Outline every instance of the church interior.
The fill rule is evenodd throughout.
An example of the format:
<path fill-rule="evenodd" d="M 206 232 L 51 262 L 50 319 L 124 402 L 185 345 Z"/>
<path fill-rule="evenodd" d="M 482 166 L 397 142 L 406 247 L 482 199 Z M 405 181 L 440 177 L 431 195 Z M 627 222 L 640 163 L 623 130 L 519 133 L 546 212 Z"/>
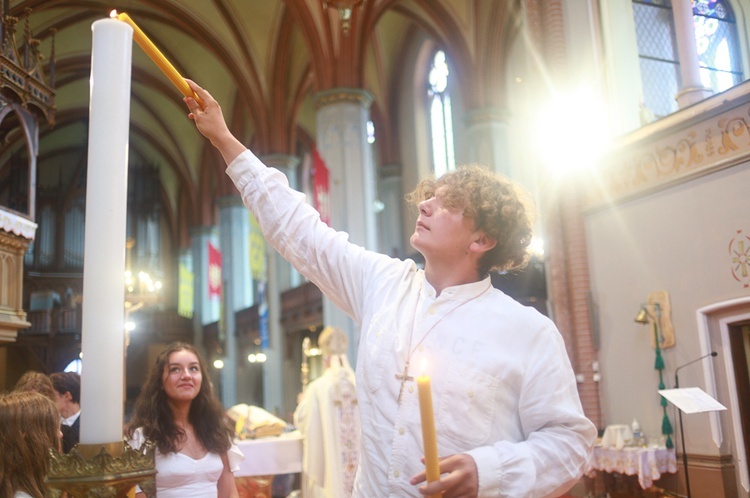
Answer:
<path fill-rule="evenodd" d="M 81 338 L 99 331 L 85 326 L 85 240 L 108 240 L 112 233 L 85 233 L 87 214 L 95 195 L 90 188 L 89 140 L 98 131 L 89 126 L 93 22 L 126 11 L 181 76 L 205 87 L 220 104 L 232 132 L 266 164 L 281 170 L 333 228 L 347 232 L 354 243 L 396 258 L 421 258 L 408 244 L 417 217 L 403 199 L 419 181 L 469 163 L 481 163 L 523 185 L 532 194 L 538 210 L 530 264 L 520 272 L 491 274 L 493 285 L 551 318 L 564 338 L 584 411 L 606 441 L 608 429 L 640 427 L 645 448 L 666 452 L 668 460 L 645 460 L 649 472 L 597 465 L 572 493 L 576 496 L 603 496 L 602 486 L 612 487 L 612 496 L 750 497 L 750 106 L 750 0 L 114 0 L 2 0 L 0 30 L 0 391 L 10 390 L 25 371 L 87 371 Z M 348 359 L 357 365 L 358 326 L 267 245 L 228 176 L 221 155 L 195 130 L 179 89 L 136 42 L 132 48 L 125 240 L 121 254 L 127 275 L 92 275 L 87 278 L 122 280 L 124 326 L 124 411 L 126 419 L 157 353 L 175 340 L 193 343 L 209 361 L 213 385 L 225 407 L 246 404 L 260 407 L 290 423 L 303 384 L 322 373 L 317 337 L 330 324 L 348 333 Z M 676 388 L 718 405 L 689 409 L 658 391 Z"/>

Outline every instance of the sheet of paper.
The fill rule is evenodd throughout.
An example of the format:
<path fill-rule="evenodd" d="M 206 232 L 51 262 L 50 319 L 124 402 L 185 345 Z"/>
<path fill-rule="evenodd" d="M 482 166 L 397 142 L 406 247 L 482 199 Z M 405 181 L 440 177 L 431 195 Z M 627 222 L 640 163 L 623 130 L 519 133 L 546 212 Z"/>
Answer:
<path fill-rule="evenodd" d="M 696 387 L 684 388 L 659 390 L 658 392 L 683 412 L 687 414 L 708 412 L 726 410 L 726 407 L 720 403 L 701 389 Z"/>

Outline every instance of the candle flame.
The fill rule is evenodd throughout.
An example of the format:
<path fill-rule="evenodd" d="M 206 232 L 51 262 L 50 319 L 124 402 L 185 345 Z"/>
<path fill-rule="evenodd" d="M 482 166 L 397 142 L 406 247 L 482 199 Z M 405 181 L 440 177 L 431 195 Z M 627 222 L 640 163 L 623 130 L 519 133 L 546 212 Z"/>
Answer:
<path fill-rule="evenodd" d="M 113 9 L 110 13 L 110 18 L 117 18 L 118 14 L 116 10 L 117 9 Z"/>
<path fill-rule="evenodd" d="M 420 363 L 420 375 L 422 376 L 426 375 L 427 367 L 427 361 L 426 357 L 422 357 Z"/>

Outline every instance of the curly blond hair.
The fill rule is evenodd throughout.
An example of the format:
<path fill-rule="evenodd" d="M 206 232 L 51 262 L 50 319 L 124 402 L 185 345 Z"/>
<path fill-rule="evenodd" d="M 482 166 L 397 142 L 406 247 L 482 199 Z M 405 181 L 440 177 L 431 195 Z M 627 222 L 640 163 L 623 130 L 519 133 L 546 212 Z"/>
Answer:
<path fill-rule="evenodd" d="M 492 172 L 486 166 L 469 163 L 443 175 L 439 179 L 430 178 L 423 180 L 405 199 L 415 207 L 422 201 L 433 197 L 437 188 L 446 187 L 445 192 L 441 192 L 441 200 L 448 209 L 463 210 L 463 215 L 474 220 L 475 229 L 480 230 L 497 241 L 495 247 L 488 251 L 479 261 L 478 272 L 481 276 L 487 275 L 490 270 L 509 271 L 523 268 L 529 259 L 528 247 L 531 241 L 534 216 L 534 204 L 529 194 L 517 184 L 503 176 Z"/>

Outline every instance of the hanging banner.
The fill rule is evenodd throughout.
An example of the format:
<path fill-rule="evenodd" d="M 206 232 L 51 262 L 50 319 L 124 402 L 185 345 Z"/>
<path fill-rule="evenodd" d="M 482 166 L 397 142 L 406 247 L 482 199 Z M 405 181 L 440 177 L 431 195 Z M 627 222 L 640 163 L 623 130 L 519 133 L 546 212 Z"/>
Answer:
<path fill-rule="evenodd" d="M 210 242 L 208 242 L 208 273 L 207 277 L 208 287 L 208 297 L 211 298 L 215 296 L 217 297 L 221 297 L 222 291 L 222 253 Z"/>
<path fill-rule="evenodd" d="M 269 348 L 269 330 L 268 317 L 269 319 L 268 311 L 267 290 L 267 286 L 265 280 L 258 285 L 259 297 L 259 306 L 258 310 L 259 318 L 259 333 L 261 350 L 265 350 Z"/>
<path fill-rule="evenodd" d="M 184 317 L 189 318 L 193 318 L 194 294 L 194 277 L 193 273 L 184 263 L 180 262 L 179 265 L 178 300 L 178 315 Z"/>
<path fill-rule="evenodd" d="M 254 216 L 250 212 L 248 215 L 250 224 L 249 245 L 249 257 L 251 274 L 253 279 L 261 281 L 266 281 L 265 264 L 265 243 L 259 226 Z"/>
<path fill-rule="evenodd" d="M 313 157 L 313 205 L 320 215 L 321 220 L 330 226 L 330 200 L 329 196 L 330 188 L 329 171 L 324 161 L 315 147 L 312 151 Z"/>

